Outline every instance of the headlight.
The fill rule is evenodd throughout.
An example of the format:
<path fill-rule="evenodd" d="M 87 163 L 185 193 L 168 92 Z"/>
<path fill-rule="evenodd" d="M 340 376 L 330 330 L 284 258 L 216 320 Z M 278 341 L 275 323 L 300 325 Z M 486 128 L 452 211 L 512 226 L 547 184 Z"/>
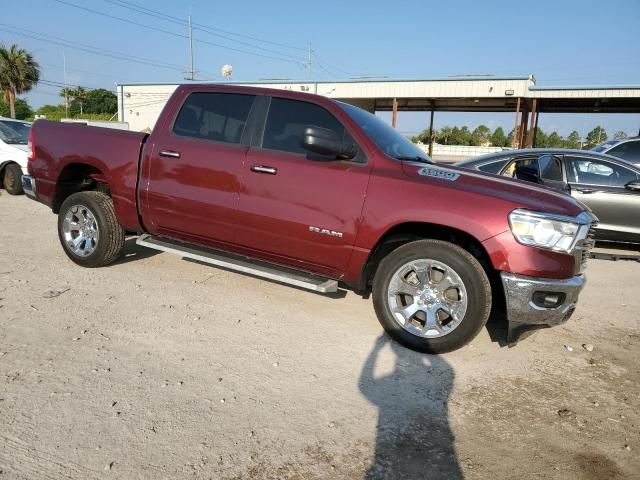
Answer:
<path fill-rule="evenodd" d="M 519 243 L 566 253 L 571 253 L 579 237 L 585 236 L 590 224 L 586 224 L 576 218 L 517 209 L 509 213 L 509 222 L 512 233 Z"/>

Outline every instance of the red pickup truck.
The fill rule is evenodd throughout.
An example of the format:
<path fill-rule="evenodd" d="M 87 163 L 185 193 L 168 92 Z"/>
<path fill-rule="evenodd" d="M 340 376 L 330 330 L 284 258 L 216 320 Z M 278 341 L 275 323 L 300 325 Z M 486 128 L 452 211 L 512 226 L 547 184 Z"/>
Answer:
<path fill-rule="evenodd" d="M 449 166 L 436 165 L 407 139 L 373 115 L 351 105 L 304 93 L 220 85 L 185 85 L 178 88 L 168 102 L 151 134 L 123 131 L 38 120 L 31 130 L 32 151 L 23 185 L 26 193 L 58 213 L 58 236 L 67 256 L 82 267 L 99 267 L 116 261 L 122 252 L 126 235 L 138 235 L 138 244 L 319 292 L 335 292 L 340 284 L 366 296 L 371 292 L 377 317 L 392 337 L 414 350 L 437 353 L 453 350 L 469 342 L 484 326 L 491 312 L 505 312 L 511 329 L 529 324 L 554 325 L 566 321 L 573 311 L 584 281 L 583 271 L 592 241 L 594 217 L 569 196 L 527 183 Z"/>

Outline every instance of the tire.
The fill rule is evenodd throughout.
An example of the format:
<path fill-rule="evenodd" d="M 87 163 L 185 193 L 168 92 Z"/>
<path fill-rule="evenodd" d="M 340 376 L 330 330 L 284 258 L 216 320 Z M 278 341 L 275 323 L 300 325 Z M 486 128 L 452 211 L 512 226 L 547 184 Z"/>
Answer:
<path fill-rule="evenodd" d="M 12 163 L 5 167 L 4 171 L 3 180 L 4 187 L 9 194 L 14 195 L 20 195 L 24 193 L 22 186 L 22 169 L 18 164 Z"/>
<path fill-rule="evenodd" d="M 60 242 L 67 256 L 78 265 L 89 268 L 105 266 L 114 262 L 119 258 L 123 250 L 125 238 L 125 232 L 118 223 L 111 198 L 104 193 L 95 191 L 88 191 L 72 194 L 63 203 L 58 214 L 58 234 Z"/>
<path fill-rule="evenodd" d="M 375 310 L 380 323 L 389 335 L 404 346 L 422 352 L 438 354 L 458 349 L 472 340 L 487 323 L 492 304 L 492 295 L 490 283 L 486 273 L 476 258 L 458 245 L 438 240 L 417 240 L 401 246 L 389 253 L 380 263 L 374 279 L 372 296 Z"/>

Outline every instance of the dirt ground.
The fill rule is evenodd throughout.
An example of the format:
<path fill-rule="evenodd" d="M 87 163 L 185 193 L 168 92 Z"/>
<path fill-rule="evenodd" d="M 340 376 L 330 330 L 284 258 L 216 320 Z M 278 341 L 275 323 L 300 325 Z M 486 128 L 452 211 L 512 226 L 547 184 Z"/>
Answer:
<path fill-rule="evenodd" d="M 376 319 L 371 302 L 351 293 L 327 297 L 138 248 L 129 240 L 125 259 L 112 266 L 94 270 L 80 268 L 67 259 L 59 245 L 55 229 L 56 217 L 40 204 L 4 193 L 0 199 L 0 479 L 183 478 L 254 479 L 467 478 L 606 479 L 640 478 L 640 285 L 640 263 L 592 260 L 588 270 L 589 280 L 574 317 L 564 326 L 539 331 L 511 349 L 500 345 L 505 331 L 495 324 L 462 350 L 438 357 L 413 353 L 386 339 Z M 593 344 L 591 353 L 581 345 Z"/>

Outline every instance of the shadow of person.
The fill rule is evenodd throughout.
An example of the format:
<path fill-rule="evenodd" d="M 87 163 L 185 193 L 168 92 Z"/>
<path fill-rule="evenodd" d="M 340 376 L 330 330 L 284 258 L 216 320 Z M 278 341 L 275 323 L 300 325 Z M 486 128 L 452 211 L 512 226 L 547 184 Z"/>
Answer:
<path fill-rule="evenodd" d="M 364 478 L 369 479 L 444 479 L 453 480 L 464 478 L 455 454 L 454 436 L 449 427 L 448 414 L 448 400 L 453 384 L 454 374 L 452 369 L 443 357 L 417 353 L 405 348 L 383 334 L 376 342 L 362 369 L 359 381 L 359 389 L 365 397 L 379 409 L 374 459 Z M 377 377 L 374 373 L 380 352 L 388 344 L 396 356 L 392 373 Z"/>

